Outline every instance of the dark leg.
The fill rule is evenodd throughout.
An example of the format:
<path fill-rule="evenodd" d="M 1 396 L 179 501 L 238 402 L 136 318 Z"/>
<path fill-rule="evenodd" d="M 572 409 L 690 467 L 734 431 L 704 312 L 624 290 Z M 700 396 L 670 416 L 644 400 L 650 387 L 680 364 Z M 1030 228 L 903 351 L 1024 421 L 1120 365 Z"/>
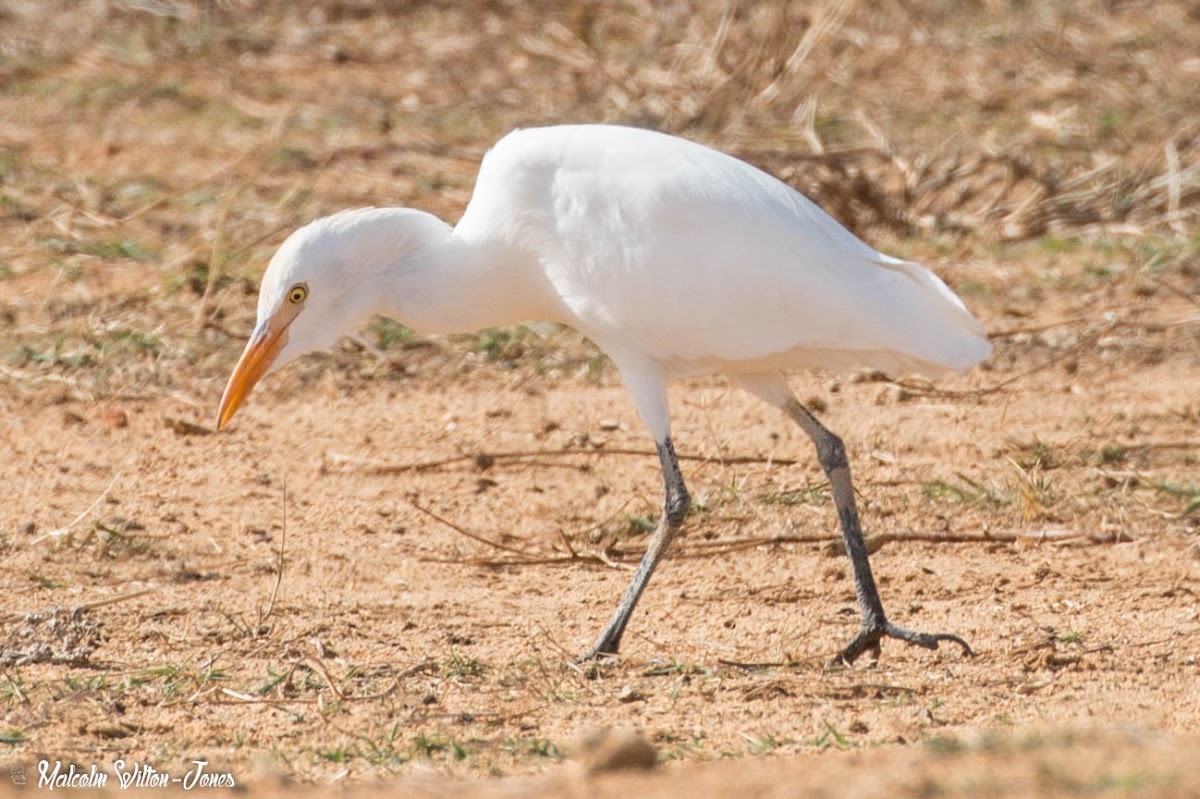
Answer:
<path fill-rule="evenodd" d="M 682 524 L 690 503 L 690 499 L 681 474 L 673 445 L 669 436 L 657 447 L 662 469 L 665 493 L 663 513 L 641 561 L 612 618 L 590 650 L 578 660 L 582 662 L 617 653 L 623 632 L 637 602 L 656 568 Z"/>
<path fill-rule="evenodd" d="M 846 550 L 851 561 L 857 597 L 862 613 L 862 624 L 859 632 L 834 660 L 834 664 L 851 664 L 864 652 L 869 651 L 874 659 L 879 657 L 881 638 L 892 637 L 929 649 L 937 649 L 940 641 L 951 641 L 960 645 L 967 655 L 975 654 L 966 642 L 956 635 L 919 633 L 893 624 L 886 619 L 869 563 L 868 554 L 861 530 L 847 458 L 842 440 L 827 429 L 802 405 L 793 397 L 784 404 L 784 409 L 814 442 L 820 463 L 828 477 L 841 526 Z"/>

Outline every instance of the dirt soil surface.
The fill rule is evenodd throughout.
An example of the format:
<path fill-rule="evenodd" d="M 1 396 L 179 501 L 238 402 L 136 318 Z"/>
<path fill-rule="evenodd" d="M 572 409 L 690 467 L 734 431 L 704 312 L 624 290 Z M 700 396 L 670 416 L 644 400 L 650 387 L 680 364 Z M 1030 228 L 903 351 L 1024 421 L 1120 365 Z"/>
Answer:
<path fill-rule="evenodd" d="M 28 3 L 0 2 L 0 689 L 0 791 L 37 792 L 39 760 L 109 770 L 118 758 L 182 777 L 198 759 L 259 795 L 319 793 L 333 785 L 363 796 L 729 796 L 1193 796 L 1200 792 L 1200 478 L 1200 100 L 1200 17 L 1193 4 L 745 4 L 737 9 L 666 4 L 145 3 Z M 654 447 L 611 365 L 575 332 L 538 324 L 443 339 L 381 320 L 332 354 L 309 357 L 264 382 L 225 433 L 212 432 L 220 392 L 253 323 L 257 279 L 273 249 L 295 225 L 347 205 L 414 205 L 457 219 L 486 145 L 513 126 L 584 119 L 665 128 L 741 155 L 804 190 L 882 249 L 930 264 L 986 323 L 997 351 L 981 368 L 937 384 L 869 373 L 793 375 L 796 392 L 846 443 L 884 605 L 898 624 L 965 637 L 977 656 L 885 642 L 881 660 L 833 670 L 824 665 L 855 633 L 858 613 L 826 481 L 805 435 L 780 414 L 715 378 L 679 382 L 672 389 L 673 434 L 695 502 L 682 537 L 639 603 L 618 661 L 599 669 L 572 665 L 608 619 L 640 556 L 662 499 Z M 609 750 L 588 743 L 605 728 L 633 728 L 639 736 Z M 648 743 L 656 771 L 628 769 Z"/>

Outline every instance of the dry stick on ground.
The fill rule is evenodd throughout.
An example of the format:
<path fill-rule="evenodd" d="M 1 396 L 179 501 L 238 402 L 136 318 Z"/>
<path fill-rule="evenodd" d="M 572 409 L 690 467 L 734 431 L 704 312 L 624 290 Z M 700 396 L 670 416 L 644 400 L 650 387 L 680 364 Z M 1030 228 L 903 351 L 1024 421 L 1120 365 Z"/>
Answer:
<path fill-rule="evenodd" d="M 480 469 L 486 469 L 496 460 L 519 460 L 533 458 L 553 458 L 610 455 L 648 457 L 657 457 L 657 453 L 651 450 L 628 448 L 605 448 L 588 450 L 582 449 L 548 450 L 525 450 L 478 453 L 469 455 L 457 455 L 439 459 L 398 464 L 388 464 L 331 452 L 328 457 L 332 462 L 351 466 L 350 473 L 377 475 L 398 474 L 413 471 L 425 471 L 473 461 Z M 776 464 L 785 466 L 794 465 L 799 462 L 793 459 L 765 456 L 747 456 L 715 457 L 691 454 L 678 454 L 678 459 L 682 461 L 714 462 L 724 465 L 736 465 L 757 463 Z"/>
<path fill-rule="evenodd" d="M 134 591 L 113 597 L 99 599 L 73 606 L 69 609 L 71 613 L 86 612 L 101 607 L 122 602 L 158 591 L 157 586 Z M 1 619 L 6 623 L 15 622 L 27 617 L 31 614 L 8 613 Z"/>
<path fill-rule="evenodd" d="M 809 535 L 781 535 L 756 537 L 745 539 L 721 539 L 686 543 L 674 556 L 677 560 L 709 557 L 764 546 L 816 543 L 828 545 L 841 553 L 842 537 L 837 534 L 813 534 Z M 974 543 L 992 540 L 985 537 L 956 534 L 883 533 L 866 536 L 867 551 L 872 554 L 887 543 L 902 542 L 958 543 Z"/>
<path fill-rule="evenodd" d="M 272 614 L 281 584 L 284 567 L 284 556 L 287 528 L 287 486 L 285 473 L 283 479 L 282 492 L 282 529 L 280 540 L 276 573 L 276 580 L 271 594 L 266 612 L 259 619 L 255 629 L 257 632 Z"/>
<path fill-rule="evenodd" d="M 901 379 L 888 381 L 907 390 L 927 396 L 952 397 L 981 397 L 1002 391 L 1015 382 L 1052 366 L 1083 350 L 1091 347 L 1105 335 L 1118 326 L 1114 324 L 1087 335 L 1070 347 L 1035 366 L 999 381 L 983 388 L 966 390 L 950 390 L 933 388 L 932 384 Z"/>
<path fill-rule="evenodd" d="M 73 611 L 88 611 L 101 607 L 122 602 L 148 594 L 152 593 L 158 590 L 157 586 L 134 591 L 113 597 L 90 601 L 73 607 Z"/>
<path fill-rule="evenodd" d="M 914 542 L 944 544 L 968 544 L 1011 543 L 1021 541 L 1045 541 L 1059 543 L 1083 539 L 1098 543 L 1112 542 L 1121 539 L 1119 534 L 1099 534 L 1060 529 L 1050 529 L 1037 533 L 1017 531 L 1006 531 L 977 535 L 948 533 L 888 532 L 871 535 L 866 538 L 868 550 L 873 553 L 886 544 L 902 542 Z M 795 543 L 825 543 L 838 547 L 841 543 L 841 537 L 835 534 L 825 535 L 784 535 L 735 540 L 728 539 L 692 542 L 685 545 L 675 558 L 699 558 L 762 546 Z"/>
<path fill-rule="evenodd" d="M 980 535 L 912 532 L 882 533 L 868 536 L 866 540 L 868 551 L 872 553 L 889 543 L 910 542 L 942 544 L 975 544 L 1014 543 L 1019 541 L 1065 543 L 1085 539 L 1092 543 L 1111 543 L 1130 540 L 1121 534 L 1080 532 L 1062 529 L 1037 532 L 1006 531 Z M 841 537 L 836 534 L 815 534 L 811 535 L 783 535 L 756 537 L 744 539 L 723 539 L 685 543 L 668 555 L 668 559 L 689 559 L 706 558 L 758 547 L 788 544 L 826 544 L 841 553 Z M 634 547 L 612 555 L 573 551 L 565 555 L 544 555 L 520 552 L 521 557 L 505 558 L 443 558 L 423 557 L 422 561 L 437 563 L 466 563 L 470 565 L 489 567 L 563 565 L 582 561 L 602 563 L 611 567 L 621 567 L 615 560 L 637 562 L 644 554 L 644 547 Z M 453 529 L 473 539 L 493 546 L 497 545 L 485 537 L 466 531 L 439 518 Z M 513 552 L 520 551 L 498 546 Z"/>
<path fill-rule="evenodd" d="M 1068 327 L 1093 321 L 1094 317 L 1077 316 L 1071 318 L 1058 320 L 1050 322 L 1009 328 L 1002 330 L 989 330 L 987 334 L 989 339 L 993 341 L 997 339 L 1009 338 L 1022 335 L 1042 332 L 1062 327 Z"/>
<path fill-rule="evenodd" d="M 408 504 L 415 509 L 464 536 L 491 547 L 519 555 L 523 557 L 537 556 L 533 553 L 507 545 L 467 530 L 408 499 Z"/>
<path fill-rule="evenodd" d="M 292 672 L 299 666 L 303 665 L 323 677 L 329 689 L 339 701 L 344 701 L 346 697 L 331 676 L 323 664 L 318 660 L 310 656 L 306 656 L 293 663 Z"/>
<path fill-rule="evenodd" d="M 571 546 L 565 534 L 560 528 L 559 533 L 568 550 L 568 555 L 542 555 L 506 545 L 477 533 L 472 532 L 453 522 L 409 500 L 407 504 L 458 533 L 475 541 L 497 549 L 513 553 L 521 557 L 497 561 L 482 559 L 442 558 L 422 557 L 425 562 L 446 563 L 460 563 L 465 562 L 480 565 L 518 564 L 527 565 L 548 565 L 580 561 L 595 562 L 616 569 L 625 569 L 630 568 L 614 561 L 604 553 L 578 552 Z"/>
<path fill-rule="evenodd" d="M 121 476 L 121 472 L 113 477 L 113 478 L 101 494 L 97 497 L 93 503 L 73 520 L 65 526 L 51 530 L 35 539 L 31 544 L 36 544 L 48 538 L 54 538 L 59 537 L 67 533 L 77 524 L 97 507 L 108 495 L 112 488 Z"/>

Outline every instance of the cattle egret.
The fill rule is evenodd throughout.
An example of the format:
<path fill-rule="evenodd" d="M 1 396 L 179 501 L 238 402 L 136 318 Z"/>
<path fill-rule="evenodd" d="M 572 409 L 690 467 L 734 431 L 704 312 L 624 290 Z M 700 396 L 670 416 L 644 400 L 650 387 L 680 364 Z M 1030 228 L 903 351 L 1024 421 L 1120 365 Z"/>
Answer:
<path fill-rule="evenodd" d="M 593 341 L 612 359 L 656 445 L 664 481 L 664 509 L 643 558 L 611 619 L 583 660 L 616 654 L 633 608 L 682 524 L 690 503 L 670 434 L 666 382 L 672 377 L 716 373 L 786 413 L 810 437 L 829 480 L 861 610 L 861 630 L 834 660 L 849 664 L 866 651 L 878 658 L 882 638 L 892 637 L 933 650 L 944 640 L 971 649 L 958 635 L 915 632 L 887 620 L 869 564 L 843 442 L 798 401 L 780 373 L 790 369 L 867 367 L 889 373 L 940 374 L 968 369 L 991 352 L 984 329 L 947 285 L 925 268 L 878 252 L 864 243 L 803 195 L 749 164 L 696 143 L 654 132 L 616 126 L 586 125 L 517 130 L 496 143 L 483 160 L 473 195 L 457 227 L 419 210 L 392 208 L 351 209 L 315 221 L 293 233 L 274 255 L 262 279 L 255 328 L 223 394 L 217 426 L 224 429 L 254 384 L 268 371 L 355 331 L 377 313 L 396 318 L 418 330 L 447 335 L 538 319 L 573 327 Z"/>

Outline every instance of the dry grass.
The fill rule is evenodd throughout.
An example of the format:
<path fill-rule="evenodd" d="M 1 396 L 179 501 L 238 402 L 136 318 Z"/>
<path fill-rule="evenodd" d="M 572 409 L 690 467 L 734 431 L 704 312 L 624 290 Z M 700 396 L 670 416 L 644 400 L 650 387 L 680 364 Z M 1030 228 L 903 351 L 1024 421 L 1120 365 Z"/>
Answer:
<path fill-rule="evenodd" d="M 860 233 L 879 240 L 922 233 L 959 258 L 1000 241 L 1039 238 L 1166 242 L 1194 230 L 1200 191 L 1194 9 L 1184 3 L 944 6 L 937 4 L 698 4 L 495 3 L 480 8 L 439 3 L 95 3 L 87 5 L 7 2 L 0 58 L 0 277 L 10 288 L 2 305 L 5 384 L 24 392 L 50 384 L 98 398 L 180 386 L 189 372 L 213 380 L 245 327 L 257 274 L 276 241 L 300 222 L 340 207 L 367 204 L 413 204 L 453 217 L 466 204 L 477 159 L 490 141 L 514 126 L 583 120 L 621 121 L 683 133 L 740 154 L 806 191 Z"/>
<path fill-rule="evenodd" d="M 1196 717 L 1180 694 L 1164 693 L 1195 678 L 1193 598 L 1199 408 L 1188 382 L 1200 366 L 1200 14 L 1193 3 L 0 2 L 0 441 L 21 454 L 1 473 L 12 495 L 0 501 L 1 586 L 9 628 L 0 651 L 0 744 L 42 753 L 80 737 L 86 755 L 136 746 L 145 756 L 183 762 L 191 751 L 218 751 L 239 769 L 266 759 L 303 780 L 390 775 L 427 762 L 456 775 L 535 770 L 557 760 L 581 717 L 623 713 L 655 728 L 655 744 L 667 759 L 813 751 L 927 738 L 949 728 L 1035 722 L 1058 709 L 1047 696 L 1120 683 L 1087 707 L 1149 702 L 1167 730 L 1196 730 Z M 639 527 L 656 509 L 654 474 L 634 454 L 647 446 L 602 357 L 572 332 L 533 325 L 452 340 L 429 339 L 387 321 L 365 332 L 383 361 L 350 347 L 307 360 L 262 388 L 255 401 L 290 412 L 287 431 L 248 422 L 246 438 L 205 436 L 227 371 L 251 328 L 258 274 L 290 228 L 323 213 L 354 205 L 415 205 L 454 219 L 467 202 L 479 156 L 513 126 L 596 120 L 666 129 L 737 153 L 809 194 L 880 247 L 930 263 L 986 321 L 998 349 L 986 368 L 936 387 L 870 375 L 801 377 L 814 405 L 854 431 L 855 465 L 869 526 L 912 573 L 937 560 L 947 588 L 882 587 L 909 615 L 957 613 L 992 648 L 963 699 L 948 675 L 959 665 L 898 657 L 897 673 L 823 675 L 813 664 L 842 632 L 839 566 L 812 543 L 832 528 L 825 487 L 779 465 L 805 465 L 808 451 L 746 405 L 739 419 L 708 411 L 711 398 L 736 402 L 698 380 L 678 409 L 703 537 L 685 541 L 693 582 L 667 574 L 651 589 L 694 617 L 650 609 L 663 629 L 697 628 L 737 659 L 657 641 L 647 620 L 640 656 L 599 681 L 563 666 L 613 592 L 598 584 L 613 566 L 637 556 Z M 371 583 L 342 546 L 447 580 L 439 596 L 417 586 Z M 733 587 L 705 580 L 716 555 L 761 571 Z M 590 425 L 570 389 L 597 391 L 617 424 Z M 404 428 L 352 414 L 355 402 L 392 409 L 394 393 L 405 400 Z M 35 637 L 90 607 L 66 649 Z M 782 548 L 805 561 L 804 579 L 778 578 L 769 555 Z M 1130 618 L 1081 625 L 1080 609 L 1126 602 Z M 284 549 L 279 469 L 297 474 Z M 1147 688 L 1142 655 L 1173 678 Z M 586 593 L 583 616 L 545 608 Z M 458 608 L 459 593 L 481 584 L 488 600 Z M 741 727 L 721 729 L 723 708 L 740 708 Z M 126 601 L 117 609 L 94 605 L 93 592 Z M 419 628 L 396 618 L 416 606 Z M 661 720 L 694 715 L 695 728 Z"/>

